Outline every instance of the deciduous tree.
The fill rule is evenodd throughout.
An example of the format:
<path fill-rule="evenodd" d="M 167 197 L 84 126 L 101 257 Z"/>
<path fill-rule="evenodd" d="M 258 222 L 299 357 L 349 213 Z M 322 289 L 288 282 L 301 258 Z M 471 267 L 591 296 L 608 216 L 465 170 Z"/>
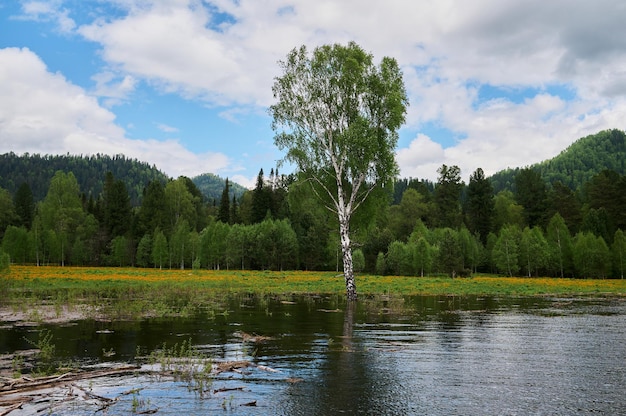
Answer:
<path fill-rule="evenodd" d="M 282 150 L 287 150 L 286 160 L 293 162 L 302 174 L 309 180 L 328 208 L 336 214 L 339 222 L 344 274 L 348 300 L 356 300 L 357 294 L 353 271 L 350 225 L 353 214 L 378 185 L 388 183 L 398 172 L 394 151 L 398 140 L 397 131 L 404 121 L 408 101 L 400 69 L 396 60 L 384 57 L 379 65 L 373 64 L 373 56 L 351 41 L 347 46 L 337 44 L 318 47 L 310 54 L 305 46 L 292 50 L 280 64 L 283 74 L 275 80 L 272 90 L 277 103 L 270 107 L 274 130 L 279 131 L 275 138 L 275 144 Z"/>

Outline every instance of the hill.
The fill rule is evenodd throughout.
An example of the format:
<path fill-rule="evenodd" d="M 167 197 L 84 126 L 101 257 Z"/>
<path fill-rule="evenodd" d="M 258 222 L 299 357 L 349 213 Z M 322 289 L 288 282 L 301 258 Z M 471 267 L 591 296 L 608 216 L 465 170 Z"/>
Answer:
<path fill-rule="evenodd" d="M 575 190 L 594 176 L 604 170 L 612 170 L 622 175 L 626 175 L 626 134 L 622 130 L 614 129 L 604 131 L 578 139 L 554 158 L 529 166 L 531 168 L 537 170 L 548 183 L 554 183 L 558 181 Z M 522 169 L 520 168 L 502 170 L 490 177 L 496 193 L 504 189 L 512 189 L 517 174 Z"/>
<path fill-rule="evenodd" d="M 192 181 L 200 191 L 207 202 L 214 201 L 219 203 L 225 184 L 225 179 L 211 173 L 207 173 L 191 178 Z M 234 194 L 238 198 L 248 189 L 236 183 L 229 181 L 229 184 L 231 199 Z"/>
<path fill-rule="evenodd" d="M 57 171 L 72 172 L 77 179 L 81 192 L 88 196 L 98 197 L 102 190 L 106 174 L 110 170 L 116 179 L 124 180 L 133 205 L 138 205 L 142 195 L 144 187 L 151 181 L 156 180 L 167 181 L 168 177 L 154 166 L 133 159 L 129 159 L 122 155 L 111 156 L 98 154 L 91 156 L 53 155 L 26 154 L 19 156 L 11 152 L 0 156 L 0 187 L 4 188 L 13 194 L 22 183 L 27 183 L 30 187 L 35 201 L 39 201 L 45 198 L 51 179 Z"/>
<path fill-rule="evenodd" d="M 165 183 L 171 179 L 156 167 L 143 162 L 120 155 L 113 156 L 97 154 L 93 156 L 54 155 L 25 154 L 20 157 L 12 152 L 0 155 L 0 186 L 13 194 L 22 183 L 27 183 L 30 187 L 35 201 L 43 200 L 46 196 L 51 179 L 57 171 L 72 172 L 77 179 L 81 192 L 88 196 L 98 197 L 102 191 L 106 173 L 110 171 L 116 179 L 121 179 L 126 185 L 133 207 L 140 204 L 144 188 L 150 181 L 159 180 Z M 202 193 L 206 201 L 219 200 L 225 183 L 224 179 L 212 174 L 204 174 L 191 179 Z M 231 194 L 239 196 L 246 190 L 241 185 L 231 183 Z"/>

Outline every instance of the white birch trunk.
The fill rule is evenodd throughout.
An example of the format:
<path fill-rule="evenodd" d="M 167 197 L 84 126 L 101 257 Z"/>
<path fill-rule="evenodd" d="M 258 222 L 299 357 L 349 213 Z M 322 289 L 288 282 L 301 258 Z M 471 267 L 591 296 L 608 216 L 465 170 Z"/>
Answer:
<path fill-rule="evenodd" d="M 350 234 L 350 220 L 352 208 L 351 203 L 346 204 L 344 200 L 343 188 L 340 182 L 338 180 L 338 193 L 337 208 L 340 232 L 340 238 L 343 262 L 343 270 L 346 288 L 346 292 L 348 301 L 355 301 L 357 298 L 357 294 L 353 268 L 352 253 Z"/>

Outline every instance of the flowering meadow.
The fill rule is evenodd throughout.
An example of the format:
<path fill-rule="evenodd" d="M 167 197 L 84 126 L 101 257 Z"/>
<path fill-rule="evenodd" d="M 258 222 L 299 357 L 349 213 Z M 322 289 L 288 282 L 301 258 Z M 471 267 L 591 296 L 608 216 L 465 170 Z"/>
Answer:
<path fill-rule="evenodd" d="M 102 268 L 42 266 L 12 266 L 10 271 L 2 280 L 15 291 L 22 289 L 34 292 L 57 289 L 88 291 L 92 290 L 141 289 L 153 292 L 174 288 L 201 291 L 237 293 L 302 294 L 342 294 L 345 290 L 342 274 L 334 272 L 279 271 L 199 270 L 125 268 Z M 359 275 L 356 281 L 359 293 L 365 295 L 389 294 L 400 295 L 498 295 L 521 296 L 552 295 L 609 295 L 626 296 L 626 279 L 574 279 L 479 276 L 467 278 Z"/>

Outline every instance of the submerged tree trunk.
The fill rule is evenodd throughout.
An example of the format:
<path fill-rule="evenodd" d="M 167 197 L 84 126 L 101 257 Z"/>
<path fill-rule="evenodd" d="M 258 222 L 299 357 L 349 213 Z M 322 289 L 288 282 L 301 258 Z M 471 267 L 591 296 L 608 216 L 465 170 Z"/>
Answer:
<path fill-rule="evenodd" d="M 352 251 L 349 227 L 350 217 L 349 212 L 346 208 L 345 212 L 340 210 L 339 215 L 340 236 L 343 262 L 343 270 L 346 288 L 346 292 L 348 301 L 355 301 L 357 298 L 356 284 L 355 283 L 353 266 Z"/>

